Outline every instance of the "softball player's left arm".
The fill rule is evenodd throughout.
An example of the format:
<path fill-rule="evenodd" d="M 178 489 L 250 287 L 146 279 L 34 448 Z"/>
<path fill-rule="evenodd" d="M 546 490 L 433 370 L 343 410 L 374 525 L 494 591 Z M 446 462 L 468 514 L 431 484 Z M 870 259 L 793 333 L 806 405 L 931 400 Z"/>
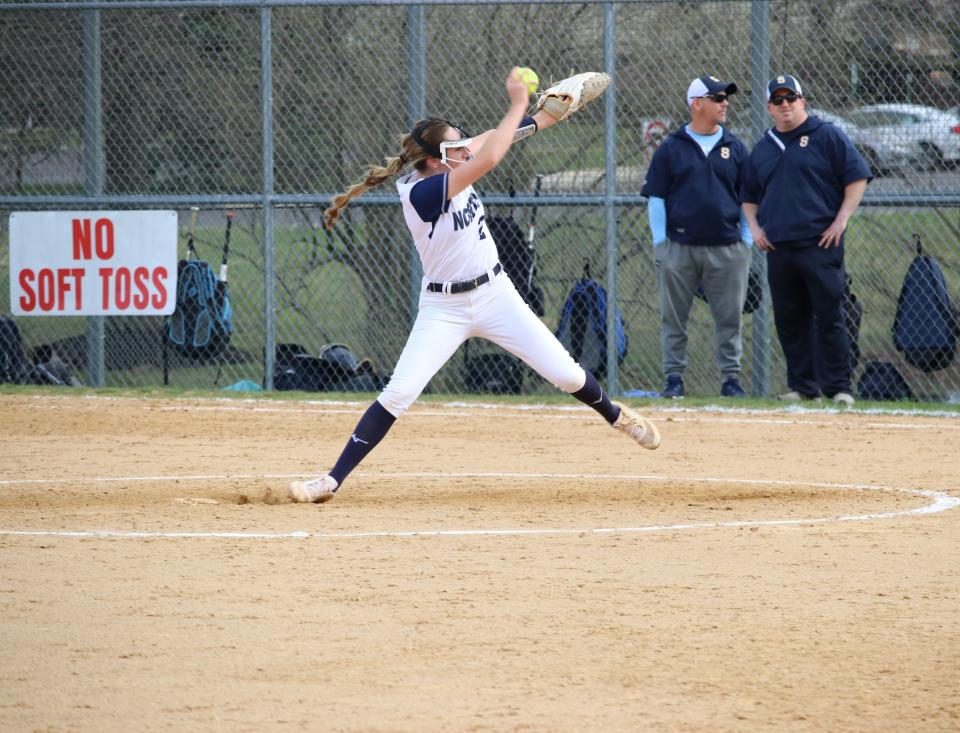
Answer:
<path fill-rule="evenodd" d="M 534 121 L 536 127 L 535 132 L 540 132 L 556 124 L 559 121 L 551 115 L 543 111 L 540 111 L 531 117 L 524 117 L 521 124 L 525 124 L 530 120 Z M 496 131 L 491 129 L 473 137 L 473 141 L 471 148 L 475 154 L 481 150 L 489 136 Z"/>

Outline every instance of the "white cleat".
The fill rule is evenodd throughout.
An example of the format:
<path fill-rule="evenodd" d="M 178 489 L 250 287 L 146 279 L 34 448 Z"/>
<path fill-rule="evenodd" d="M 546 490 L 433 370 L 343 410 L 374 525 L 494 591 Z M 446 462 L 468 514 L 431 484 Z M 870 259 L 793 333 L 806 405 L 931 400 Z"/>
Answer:
<path fill-rule="evenodd" d="M 337 481 L 329 475 L 324 475 L 311 480 L 291 482 L 288 488 L 288 493 L 293 502 L 308 503 L 325 503 L 333 498 L 338 487 Z"/>
<path fill-rule="evenodd" d="M 644 448 L 651 450 L 657 449 L 661 443 L 661 438 L 659 432 L 654 423 L 620 402 L 612 402 L 622 410 L 619 416 L 612 426 L 616 429 L 628 435 L 636 441 Z"/>
<path fill-rule="evenodd" d="M 855 401 L 851 394 L 844 392 L 839 392 L 832 397 L 832 402 L 844 407 L 849 407 L 854 405 Z"/>
<path fill-rule="evenodd" d="M 798 402 L 804 399 L 804 396 L 800 393 L 794 390 L 792 390 L 785 393 L 778 395 L 776 399 L 780 401 Z"/>

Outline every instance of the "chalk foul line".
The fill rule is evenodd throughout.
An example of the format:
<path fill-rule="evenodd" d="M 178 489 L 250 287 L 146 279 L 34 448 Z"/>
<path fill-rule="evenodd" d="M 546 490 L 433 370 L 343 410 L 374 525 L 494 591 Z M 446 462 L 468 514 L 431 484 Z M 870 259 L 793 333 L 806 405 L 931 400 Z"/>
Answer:
<path fill-rule="evenodd" d="M 640 526 L 528 529 L 530 528 L 360 531 L 356 532 L 226 532 L 83 530 L 0 530 L 0 536 L 146 539 L 165 538 L 258 539 L 333 539 L 368 538 L 507 536 L 590 535 L 724 528 L 805 525 L 885 519 L 904 516 L 940 513 L 960 506 L 960 498 L 938 490 L 860 484 L 710 477 L 674 477 L 655 475 L 477 472 L 411 472 L 371 473 L 359 472 L 355 475 L 372 479 L 405 477 L 424 478 L 551 478 L 593 480 L 644 481 L 672 481 L 779 486 L 796 486 L 836 490 L 860 490 L 898 492 L 928 498 L 931 502 L 921 507 L 901 511 L 800 519 L 732 520 L 720 522 L 686 523 Z M 300 477 L 308 474 L 218 474 L 212 475 L 160 476 L 0 480 L 0 485 L 23 485 L 110 482 L 263 479 L 286 479 Z"/>

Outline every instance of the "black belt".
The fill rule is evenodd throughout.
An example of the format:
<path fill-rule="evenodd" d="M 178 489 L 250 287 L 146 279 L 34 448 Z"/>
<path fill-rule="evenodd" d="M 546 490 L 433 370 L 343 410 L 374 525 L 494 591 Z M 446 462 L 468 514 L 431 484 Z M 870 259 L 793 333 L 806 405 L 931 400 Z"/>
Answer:
<path fill-rule="evenodd" d="M 473 290 L 486 283 L 490 280 L 490 274 L 487 272 L 473 279 L 459 282 L 445 283 L 432 282 L 427 285 L 426 289 L 431 292 L 440 293 L 445 292 L 451 294 L 457 294 Z M 498 275 L 502 270 L 502 265 L 498 262 L 492 270 L 494 276 Z"/>

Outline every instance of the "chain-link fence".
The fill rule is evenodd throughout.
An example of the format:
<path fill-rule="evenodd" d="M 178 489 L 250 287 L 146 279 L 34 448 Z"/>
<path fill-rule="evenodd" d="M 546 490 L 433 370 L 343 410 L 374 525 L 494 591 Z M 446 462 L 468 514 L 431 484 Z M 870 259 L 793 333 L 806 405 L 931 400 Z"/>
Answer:
<path fill-rule="evenodd" d="M 332 234 L 321 227 L 323 208 L 335 193 L 357 180 L 364 167 L 397 152 L 400 135 L 426 113 L 458 119 L 472 133 L 495 125 L 506 106 L 501 80 L 509 66 L 526 65 L 538 70 L 544 82 L 586 70 L 606 71 L 615 79 L 605 97 L 568 122 L 516 145 L 499 168 L 480 182 L 488 216 L 513 218 L 526 245 L 533 223 L 533 281 L 529 283 L 542 299 L 543 320 L 556 329 L 571 288 L 585 273 L 607 288 L 625 326 L 626 352 L 612 349 L 599 367 L 612 391 L 640 393 L 661 388 L 658 297 L 645 201 L 638 193 L 652 152 L 666 132 L 686 121 L 685 90 L 691 79 L 705 73 L 737 82 L 728 125 L 750 146 L 770 124 L 762 89 L 773 72 L 795 73 L 804 82 L 808 107 L 843 127 L 878 173 L 847 233 L 847 270 L 861 311 L 857 376 L 872 360 L 897 365 L 918 398 L 957 399 L 960 394 L 960 361 L 949 358 L 922 369 L 896 349 L 892 332 L 902 283 L 915 252 L 915 234 L 942 269 L 953 302 L 960 298 L 960 5 L 952 0 L 792 0 L 565 3 L 425 3 L 413 6 L 330 0 L 0 2 L 0 310 L 10 303 L 8 215 L 14 211 L 166 208 L 178 210 L 181 231 L 180 257 L 193 227 L 197 255 L 215 265 L 221 261 L 228 212 L 233 213 L 228 291 L 233 310 L 233 334 L 223 353 L 195 359 L 164 343 L 161 317 L 19 317 L 15 319 L 27 358 L 49 359 L 52 352 L 76 379 L 109 386 L 228 386 L 244 379 L 277 387 L 291 386 L 287 366 L 296 353 L 320 357 L 325 346 L 344 343 L 360 364 L 359 376 L 347 353 L 334 349 L 327 359 L 296 357 L 314 370 L 310 386 L 320 389 L 372 389 L 398 358 L 415 312 L 421 276 L 391 181 L 353 202 Z M 442 392 L 521 391 L 527 394 L 552 390 L 538 377 L 498 356 L 498 349 L 471 340 L 436 377 L 429 389 Z M 754 394 L 773 394 L 784 387 L 784 361 L 774 333 L 768 297 L 744 321 L 743 382 Z M 709 307 L 696 301 L 690 323 L 687 394 L 717 394 L 718 377 Z M 611 307 L 605 326 L 615 336 L 615 312 Z"/>

